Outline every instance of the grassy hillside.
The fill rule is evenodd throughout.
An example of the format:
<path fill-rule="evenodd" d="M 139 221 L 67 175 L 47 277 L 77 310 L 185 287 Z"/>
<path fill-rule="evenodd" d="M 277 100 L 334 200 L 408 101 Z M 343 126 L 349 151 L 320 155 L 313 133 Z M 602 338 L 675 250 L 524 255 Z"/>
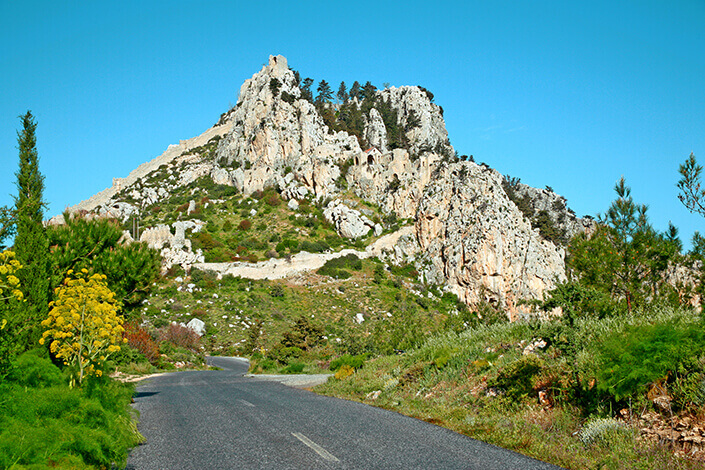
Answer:
<path fill-rule="evenodd" d="M 676 468 L 703 468 L 703 454 L 699 445 L 703 424 L 702 407 L 705 402 L 705 389 L 702 378 L 702 318 L 689 312 L 657 308 L 626 319 L 586 320 L 569 329 L 558 323 L 516 323 L 474 327 L 459 334 L 451 332 L 435 335 L 418 348 L 403 355 L 385 356 L 367 361 L 362 368 L 347 376 L 341 374 L 318 388 L 317 392 L 388 408 L 551 463 L 574 469 L 597 468 L 633 469 Z M 646 413 L 656 396 L 669 397 L 668 413 Z M 631 379 L 635 379 L 628 395 L 620 396 L 614 392 Z M 668 370 L 681 368 L 672 384 L 668 379 Z M 635 385 L 649 382 L 652 376 L 660 387 Z M 641 338 L 631 335 L 635 330 L 643 333 Z"/>

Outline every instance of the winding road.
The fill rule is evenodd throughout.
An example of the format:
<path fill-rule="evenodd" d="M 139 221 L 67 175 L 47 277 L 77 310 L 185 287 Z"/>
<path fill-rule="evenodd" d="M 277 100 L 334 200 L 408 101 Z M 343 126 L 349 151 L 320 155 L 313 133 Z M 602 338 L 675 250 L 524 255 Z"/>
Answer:
<path fill-rule="evenodd" d="M 140 413 L 139 429 L 148 441 L 130 452 L 127 468 L 132 470 L 245 469 L 553 469 L 557 467 L 478 441 L 437 426 L 392 412 L 358 403 L 322 396 L 275 382 L 246 377 L 247 362 L 236 358 L 212 357 L 208 362 L 224 370 L 180 372 L 155 377 L 139 385 L 135 397 L 135 407 Z"/>

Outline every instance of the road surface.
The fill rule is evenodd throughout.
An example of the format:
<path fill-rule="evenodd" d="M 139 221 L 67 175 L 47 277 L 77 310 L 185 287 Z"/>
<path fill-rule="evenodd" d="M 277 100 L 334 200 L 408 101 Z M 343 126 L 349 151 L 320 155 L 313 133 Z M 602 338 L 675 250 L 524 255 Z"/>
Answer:
<path fill-rule="evenodd" d="M 551 469 L 559 468 L 469 438 L 437 426 L 392 412 L 354 402 L 322 396 L 275 382 L 244 377 L 248 363 L 236 358 L 212 357 L 208 362 L 224 370 L 179 372 L 155 377 L 139 385 L 135 397 L 135 407 L 140 413 L 139 429 L 146 438 L 146 443 L 134 449 L 129 456 L 127 468 L 133 470 L 278 469 Z"/>

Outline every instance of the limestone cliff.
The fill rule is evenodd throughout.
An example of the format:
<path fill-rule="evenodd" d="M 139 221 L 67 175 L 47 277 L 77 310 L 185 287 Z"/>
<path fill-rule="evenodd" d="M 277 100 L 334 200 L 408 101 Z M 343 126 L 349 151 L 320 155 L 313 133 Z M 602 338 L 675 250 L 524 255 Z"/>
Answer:
<path fill-rule="evenodd" d="M 422 275 L 431 283 L 445 284 L 464 301 L 472 306 L 484 301 L 502 306 L 512 313 L 517 312 L 517 302 L 522 299 L 541 298 L 543 292 L 565 278 L 564 269 L 564 249 L 542 238 L 508 198 L 501 185 L 502 177 L 497 171 L 469 162 L 459 162 L 440 167 L 436 176 L 425 190 L 417 211 L 416 234 L 421 251 L 417 264 Z"/>

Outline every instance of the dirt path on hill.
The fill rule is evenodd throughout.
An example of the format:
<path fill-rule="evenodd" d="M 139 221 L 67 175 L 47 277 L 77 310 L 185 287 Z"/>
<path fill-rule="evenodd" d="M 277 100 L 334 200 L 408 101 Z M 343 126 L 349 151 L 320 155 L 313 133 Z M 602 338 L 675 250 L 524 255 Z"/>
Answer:
<path fill-rule="evenodd" d="M 381 237 L 363 251 L 348 249 L 333 253 L 315 253 L 301 252 L 288 259 L 273 259 L 256 263 L 237 262 L 223 263 L 196 263 L 192 267 L 204 271 L 209 270 L 224 275 L 228 274 L 250 279 L 280 279 L 292 276 L 302 272 L 315 270 L 323 266 L 328 260 L 352 254 L 362 259 L 379 256 L 385 251 L 392 251 L 398 240 L 403 236 L 413 234 L 415 226 L 406 226 L 395 232 Z"/>

